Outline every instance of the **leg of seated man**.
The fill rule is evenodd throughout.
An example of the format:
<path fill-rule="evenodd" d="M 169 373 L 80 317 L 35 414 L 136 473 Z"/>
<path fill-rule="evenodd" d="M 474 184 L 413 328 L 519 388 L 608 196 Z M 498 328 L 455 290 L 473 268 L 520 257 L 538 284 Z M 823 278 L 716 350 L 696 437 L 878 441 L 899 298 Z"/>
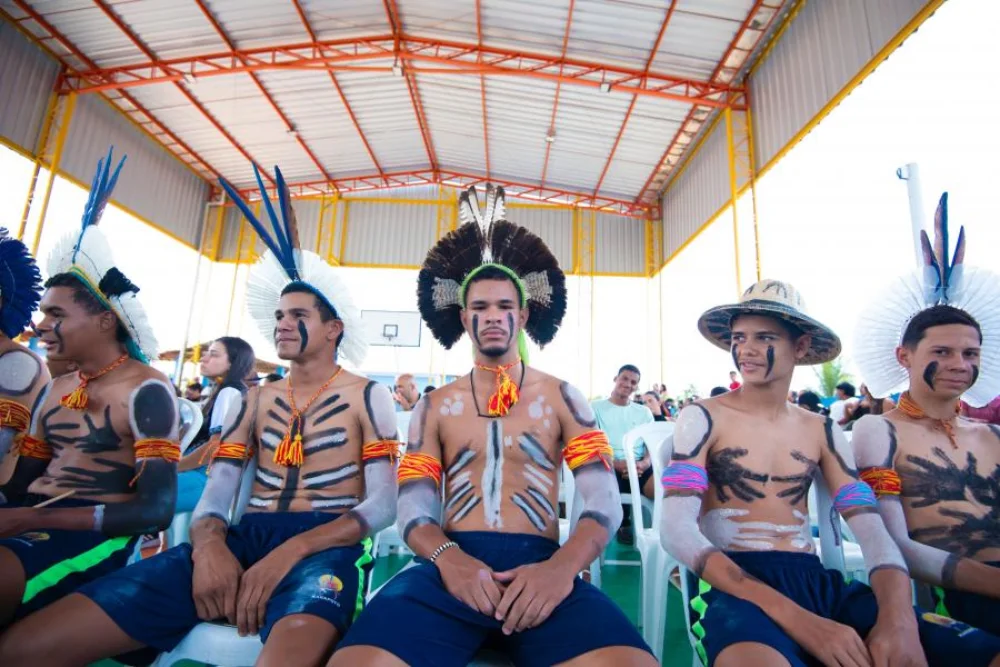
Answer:
<path fill-rule="evenodd" d="M 358 645 L 339 649 L 333 654 L 326 667 L 349 667 L 363 664 L 367 667 L 408 667 L 408 664 L 391 653 L 385 650 L 369 646 Z"/>
<path fill-rule="evenodd" d="M 96 603 L 81 594 L 71 594 L 20 622 L 8 632 L 0 637 L 0 663 L 6 667 L 35 667 L 42 664 L 48 667 L 82 667 L 107 656 L 118 655 L 143 648 L 142 644 L 129 637 Z"/>
<path fill-rule="evenodd" d="M 294 614 L 284 617 L 275 624 L 261 653 L 256 662 L 254 667 L 281 667 L 287 665 L 307 667 L 313 666 L 320 667 L 324 664 L 340 637 L 336 628 L 326 620 L 310 614 Z"/>
<path fill-rule="evenodd" d="M 25 586 L 25 571 L 20 560 L 13 552 L 8 549 L 0 547 L 0 629 L 10 622 L 22 600 Z"/>
<path fill-rule="evenodd" d="M 749 665 L 764 667 L 792 667 L 788 659 L 775 649 L 767 645 L 753 642 L 742 642 L 737 644 L 733 644 L 721 652 L 714 662 L 714 667 L 742 667 Z M 796 660 L 796 665 L 801 665 L 802 663 Z"/>
<path fill-rule="evenodd" d="M 655 658 L 644 650 L 628 647 L 609 647 L 589 652 L 559 664 L 562 667 L 653 667 L 657 665 Z"/>

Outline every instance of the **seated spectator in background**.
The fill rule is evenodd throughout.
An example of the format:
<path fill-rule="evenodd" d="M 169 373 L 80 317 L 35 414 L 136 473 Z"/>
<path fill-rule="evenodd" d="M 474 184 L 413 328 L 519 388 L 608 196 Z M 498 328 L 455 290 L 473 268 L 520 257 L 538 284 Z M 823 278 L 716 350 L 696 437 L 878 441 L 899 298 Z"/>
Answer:
<path fill-rule="evenodd" d="M 844 430 L 851 430 L 852 425 L 862 417 L 869 414 L 876 415 L 881 415 L 895 408 L 895 403 L 889 398 L 880 399 L 874 398 L 865 384 L 861 384 L 859 388 L 861 396 L 860 401 L 848 405 L 846 410 L 848 421 Z"/>
<path fill-rule="evenodd" d="M 638 405 L 629 400 L 639 384 L 640 372 L 636 366 L 628 364 L 621 367 L 614 379 L 614 386 L 609 398 L 592 402 L 598 427 L 606 433 L 614 453 L 614 467 L 620 491 L 624 493 L 632 493 L 628 478 L 623 441 L 625 434 L 637 426 L 654 421 L 651 411 L 644 405 Z M 654 487 L 651 463 L 648 452 L 644 444 L 639 443 L 634 451 L 639 479 L 640 488 L 647 497 L 652 498 Z M 631 544 L 633 540 L 630 513 L 630 507 L 625 505 L 622 524 L 618 531 L 618 539 L 625 544 Z"/>
<path fill-rule="evenodd" d="M 664 412 L 663 408 L 655 391 L 649 391 L 642 395 L 642 403 L 649 409 L 653 416 L 653 420 L 658 422 L 663 421 L 669 421 L 668 417 Z"/>
<path fill-rule="evenodd" d="M 718 386 L 712 389 L 710 393 L 710 397 L 716 397 L 720 395 L 728 393 L 730 390 L 724 387 Z"/>
<path fill-rule="evenodd" d="M 730 379 L 730 383 L 728 388 L 730 391 L 734 391 L 740 388 L 741 384 L 738 379 L 737 371 L 730 371 L 729 375 Z"/>
<path fill-rule="evenodd" d="M 412 411 L 416 404 L 421 399 L 421 394 L 418 390 L 412 374 L 403 374 L 397 377 L 393 395 L 397 408 L 397 412 L 407 412 Z"/>
<path fill-rule="evenodd" d="M 836 386 L 835 392 L 836 400 L 829 408 L 831 418 L 839 425 L 844 426 L 849 420 L 847 410 L 850 405 L 852 407 L 858 401 L 855 399 L 856 391 L 854 385 L 848 382 L 842 382 Z"/>
<path fill-rule="evenodd" d="M 991 424 L 1000 425 L 1000 395 L 985 406 L 981 408 L 974 408 L 963 401 L 960 403 L 962 416 L 975 420 L 982 421 Z"/>
<path fill-rule="evenodd" d="M 423 391 L 423 395 L 425 395 L 429 394 L 436 389 L 436 387 L 431 385 L 427 385 L 424 389 Z"/>
<path fill-rule="evenodd" d="M 799 407 L 818 414 L 823 414 L 824 410 L 819 395 L 809 390 L 799 393 L 797 403 Z"/>
<path fill-rule="evenodd" d="M 192 382 L 187 385 L 184 394 L 184 398 L 196 404 L 200 404 L 202 397 L 202 387 L 200 383 L 196 382 Z"/>

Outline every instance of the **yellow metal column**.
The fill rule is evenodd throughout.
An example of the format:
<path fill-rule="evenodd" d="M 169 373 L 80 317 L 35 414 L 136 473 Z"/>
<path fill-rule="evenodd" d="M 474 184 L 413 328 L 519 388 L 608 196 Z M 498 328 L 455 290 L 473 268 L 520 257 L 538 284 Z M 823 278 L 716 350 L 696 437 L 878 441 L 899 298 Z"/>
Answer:
<path fill-rule="evenodd" d="M 741 293 L 744 286 L 742 282 L 740 250 L 740 222 L 738 212 L 739 196 L 749 188 L 754 245 L 755 280 L 761 280 L 761 267 L 759 233 L 756 197 L 756 174 L 750 104 L 748 95 L 742 94 L 730 101 L 730 105 L 724 111 L 724 119 L 726 124 L 730 187 L 733 222 L 734 246 L 738 292 Z"/>
<path fill-rule="evenodd" d="M 51 130 L 54 124 L 54 120 L 59 109 L 61 96 L 54 91 L 50 96 L 46 111 L 44 123 L 34 153 L 33 170 L 26 196 L 17 236 L 18 239 L 23 239 L 41 169 L 42 162 L 49 154 L 48 150 L 51 136 Z"/>
<path fill-rule="evenodd" d="M 33 255 L 37 255 L 43 229 L 46 221 L 47 211 L 55 178 L 58 172 L 62 154 L 76 102 L 76 93 L 70 93 L 62 98 L 62 109 L 60 115 L 60 125 L 55 137 L 55 144 L 49 164 L 49 173 L 44 193 L 38 223 L 31 248 Z"/>
<path fill-rule="evenodd" d="M 231 328 L 230 330 L 234 304 L 235 306 L 235 293 L 240 264 L 242 257 L 244 239 L 247 222 L 241 217 L 237 245 L 235 256 L 234 272 L 232 282 L 225 330 L 228 336 L 231 332 Z M 260 210 L 260 202 L 257 202 L 255 214 L 259 220 Z"/>
<path fill-rule="evenodd" d="M 730 191 L 730 207 L 732 212 L 735 272 L 737 291 L 737 296 L 743 292 L 741 275 L 739 242 L 738 197 L 736 162 L 732 109 L 727 106 L 724 110 L 724 119 L 726 128 Z"/>
<path fill-rule="evenodd" d="M 339 255 L 336 265 L 343 265 L 346 251 L 350 208 L 351 200 L 344 199 L 344 213 L 341 228 Z"/>

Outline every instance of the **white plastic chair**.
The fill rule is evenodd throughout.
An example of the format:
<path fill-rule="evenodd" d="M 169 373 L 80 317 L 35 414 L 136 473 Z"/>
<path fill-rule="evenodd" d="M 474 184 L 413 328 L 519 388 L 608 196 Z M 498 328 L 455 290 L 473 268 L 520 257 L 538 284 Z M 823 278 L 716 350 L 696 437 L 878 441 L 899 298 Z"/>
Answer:
<path fill-rule="evenodd" d="M 178 397 L 177 402 L 180 421 L 180 446 L 182 457 L 193 443 L 203 425 L 204 419 L 202 411 L 194 402 Z M 191 512 L 176 513 L 167 532 L 167 544 L 171 547 L 188 541 L 188 533 L 190 525 Z"/>
<path fill-rule="evenodd" d="M 674 424 L 670 422 L 653 422 L 633 429 L 624 435 L 623 442 L 630 488 L 633 492 L 628 494 L 633 517 L 636 547 L 640 556 L 641 591 L 639 617 L 644 637 L 653 648 L 658 659 L 663 648 L 656 650 L 654 642 L 659 632 L 660 618 L 666 612 L 660 608 L 661 597 L 664 610 L 670 573 L 677 564 L 660 547 L 660 520 L 662 512 L 662 493 L 656 492 L 652 501 L 641 495 L 635 455 L 635 444 L 641 439 L 647 448 L 652 466 L 652 478 L 658 482 L 662 476 L 663 461 L 671 456 Z M 650 517 L 650 525 L 646 527 L 643 511 L 645 507 Z M 662 635 L 658 645 L 662 647 Z"/>

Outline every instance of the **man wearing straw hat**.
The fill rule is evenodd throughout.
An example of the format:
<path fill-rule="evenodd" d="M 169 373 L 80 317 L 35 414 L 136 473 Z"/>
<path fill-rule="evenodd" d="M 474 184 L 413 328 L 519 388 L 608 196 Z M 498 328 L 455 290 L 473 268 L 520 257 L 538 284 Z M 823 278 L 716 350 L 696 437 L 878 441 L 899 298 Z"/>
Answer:
<path fill-rule="evenodd" d="M 166 377 L 147 364 L 156 355 L 156 342 L 136 293 L 139 289 L 117 268 L 108 242 L 97 225 L 125 159 L 112 171 L 111 152 L 99 164 L 79 230 L 70 233 L 52 252 L 37 332 L 51 359 L 76 362 L 78 370 L 49 381 L 34 403 L 30 430 L 20 441 L 18 462 L 11 478 L 1 491 L 9 502 L 0 512 L 0 627 L 58 600 L 93 579 L 125 566 L 139 535 L 166 529 L 172 519 L 176 490 L 176 462 L 179 458 L 178 421 L 174 392 Z"/>
<path fill-rule="evenodd" d="M 699 329 L 710 342 L 729 352 L 744 381 L 742 388 L 689 406 L 678 417 L 671 460 L 662 477 L 665 495 L 661 541 L 669 553 L 700 578 L 693 601 L 698 654 L 708 665 L 844 665 L 941 665 L 958 658 L 962 664 L 987 665 L 1000 650 L 1000 640 L 981 632 L 956 629 L 914 615 L 907 566 L 875 510 L 875 498 L 868 486 L 859 480 L 852 451 L 840 429 L 829 419 L 787 404 L 787 395 L 795 366 L 824 363 L 837 357 L 842 347 L 836 334 L 806 314 L 801 295 L 788 283 L 767 279 L 750 287 L 736 304 L 711 308 L 699 320 Z M 859 582 L 845 583 L 841 573 L 825 569 L 817 556 L 806 503 L 814 477 L 827 485 L 836 511 L 844 517 L 863 551 L 872 589 Z M 835 513 L 819 520 L 832 521 L 838 534 L 840 520 Z"/>

